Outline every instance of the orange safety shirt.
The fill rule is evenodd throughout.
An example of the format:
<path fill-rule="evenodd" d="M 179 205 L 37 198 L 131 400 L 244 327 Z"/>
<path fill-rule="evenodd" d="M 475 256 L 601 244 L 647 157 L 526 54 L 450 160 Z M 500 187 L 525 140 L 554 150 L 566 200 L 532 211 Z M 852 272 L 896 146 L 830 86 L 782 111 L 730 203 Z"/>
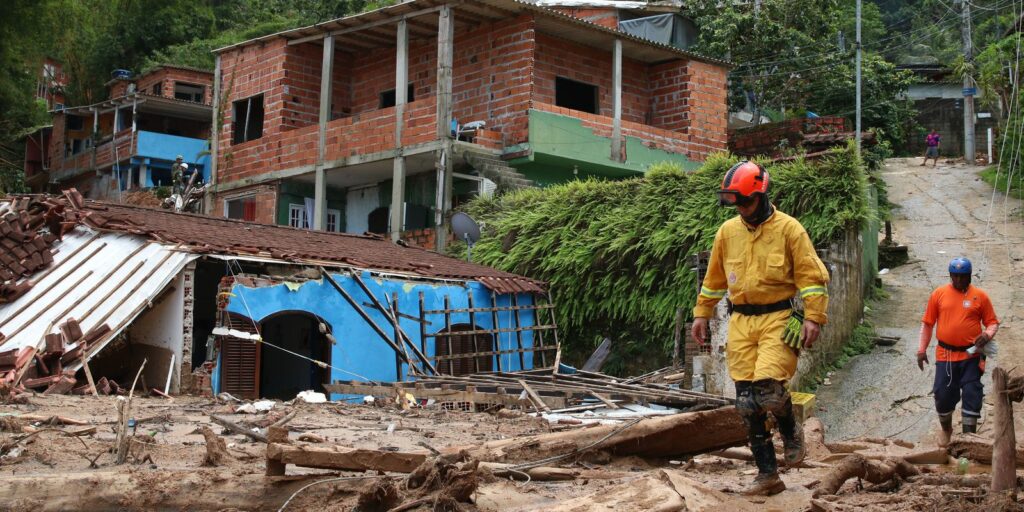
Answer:
<path fill-rule="evenodd" d="M 959 292 L 950 283 L 936 289 L 930 296 L 922 321 L 927 326 L 937 325 L 937 339 L 947 344 L 960 347 L 970 347 L 982 330 L 982 325 L 989 326 L 999 323 L 988 295 L 980 289 L 972 285 L 963 293 Z M 951 351 L 938 346 L 935 357 L 936 361 L 949 361 L 953 362 L 967 360 L 973 356 L 964 351 Z"/>

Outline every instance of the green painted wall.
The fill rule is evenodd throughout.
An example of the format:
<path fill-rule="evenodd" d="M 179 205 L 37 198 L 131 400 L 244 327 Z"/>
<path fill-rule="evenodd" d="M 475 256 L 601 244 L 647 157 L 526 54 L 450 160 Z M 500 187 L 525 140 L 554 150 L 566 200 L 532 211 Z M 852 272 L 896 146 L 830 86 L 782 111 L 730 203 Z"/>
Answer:
<path fill-rule="evenodd" d="M 535 110 L 529 110 L 529 143 L 510 148 L 507 152 L 531 151 L 528 156 L 507 162 L 530 179 L 541 185 L 556 184 L 579 178 L 595 177 L 606 178 L 624 178 L 643 174 L 650 165 L 667 161 L 676 163 L 688 170 L 696 170 L 701 165 L 681 155 L 644 146 L 640 139 L 633 137 L 625 137 L 627 161 L 622 163 L 610 160 L 611 138 L 594 135 L 592 130 L 582 125 L 582 121 L 572 117 Z"/>
<path fill-rule="evenodd" d="M 315 191 L 312 184 L 298 182 L 284 181 L 279 186 L 277 209 L 277 224 L 287 226 L 289 222 L 289 204 L 295 204 L 304 205 L 304 197 L 314 197 Z M 345 209 L 346 191 L 332 188 L 327 188 L 327 208 L 339 210 L 341 214 L 340 222 L 343 229 L 345 225 Z"/>

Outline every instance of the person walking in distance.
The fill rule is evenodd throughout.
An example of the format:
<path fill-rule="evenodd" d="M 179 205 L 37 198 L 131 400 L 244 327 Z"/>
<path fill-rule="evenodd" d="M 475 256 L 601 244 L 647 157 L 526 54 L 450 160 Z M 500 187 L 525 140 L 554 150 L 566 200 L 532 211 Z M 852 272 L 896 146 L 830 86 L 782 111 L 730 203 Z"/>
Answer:
<path fill-rule="evenodd" d="M 952 433 L 952 419 L 957 403 L 961 403 L 962 428 L 964 433 L 976 433 L 983 400 L 983 386 L 980 380 L 984 370 L 985 354 L 991 352 L 995 345 L 988 347 L 999 329 L 999 322 L 987 293 L 971 284 L 972 264 L 968 259 L 960 257 L 952 260 L 948 268 L 950 283 L 935 289 L 929 298 L 922 321 L 917 361 L 922 372 L 928 363 L 927 352 L 935 326 L 938 341 L 935 351 L 936 372 L 933 387 L 934 399 L 941 429 L 940 446 L 947 446 Z"/>
<path fill-rule="evenodd" d="M 771 495 L 785 490 L 785 485 L 779 476 L 771 432 L 767 424 L 769 413 L 774 417 L 784 444 L 784 458 L 788 466 L 801 463 L 805 453 L 802 427 L 797 424 L 787 384 L 796 372 L 800 348 L 810 348 L 819 337 L 821 325 L 826 323 L 828 271 L 818 256 L 804 227 L 794 218 L 776 209 L 769 199 L 769 174 L 755 162 L 744 161 L 735 165 L 726 173 L 718 193 L 720 205 L 735 207 L 739 215 L 723 223 L 716 234 L 707 269 L 693 313 L 692 335 L 701 345 L 708 341 L 708 323 L 716 304 L 728 294 L 730 315 L 726 349 L 727 366 L 737 391 L 736 408 L 746 424 L 749 443 L 759 472 L 745 494 Z M 800 296 L 806 310 L 802 313 L 793 309 L 792 298 Z"/>
<path fill-rule="evenodd" d="M 937 167 L 937 161 L 939 158 L 939 150 L 941 143 L 941 137 L 934 128 L 933 128 L 929 134 L 925 137 L 926 149 L 924 160 L 920 166 L 925 166 L 929 158 L 930 159 L 934 159 L 933 167 Z"/>

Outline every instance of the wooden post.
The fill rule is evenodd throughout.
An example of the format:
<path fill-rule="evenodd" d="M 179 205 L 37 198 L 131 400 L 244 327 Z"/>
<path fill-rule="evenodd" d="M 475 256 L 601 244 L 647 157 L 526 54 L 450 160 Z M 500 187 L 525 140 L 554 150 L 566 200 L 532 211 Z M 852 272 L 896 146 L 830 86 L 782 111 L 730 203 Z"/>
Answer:
<path fill-rule="evenodd" d="M 445 3 L 439 11 L 438 28 L 436 118 L 437 137 L 441 147 L 436 153 L 437 189 L 435 211 L 435 250 L 444 253 L 448 230 L 444 222 L 446 213 L 451 209 L 452 169 L 452 148 L 451 135 L 452 113 L 452 74 L 454 31 L 454 21 L 451 7 Z"/>
<path fill-rule="evenodd" d="M 402 331 L 399 323 L 398 308 L 397 304 L 398 298 L 398 293 L 392 293 L 390 306 L 391 310 L 391 314 L 394 332 L 394 340 L 402 340 Z M 401 361 L 396 355 L 396 361 L 397 369 L 396 367 L 397 381 L 403 381 L 404 377 L 401 370 Z"/>
<path fill-rule="evenodd" d="M 418 296 L 419 300 L 419 319 L 420 337 L 421 351 L 425 354 L 427 353 L 426 342 L 427 335 L 426 330 L 427 321 L 426 321 L 424 292 L 420 291 Z M 436 338 L 435 340 L 435 346 L 436 344 Z M 436 349 L 435 354 L 436 356 Z"/>
<path fill-rule="evenodd" d="M 511 302 L 514 318 L 513 316 L 514 323 L 517 348 L 519 351 L 518 356 L 520 364 L 520 370 L 526 370 L 525 363 L 525 358 L 523 350 L 523 344 L 521 326 L 520 312 L 517 293 L 511 293 Z"/>
<path fill-rule="evenodd" d="M 673 359 L 673 368 L 679 368 L 683 362 L 680 353 L 681 353 L 682 337 L 682 330 L 684 319 L 684 312 L 683 308 L 677 308 L 675 317 L 674 336 Z"/>
<path fill-rule="evenodd" d="M 1016 473 L 1016 453 L 1014 420 L 1010 394 L 1008 388 L 1009 376 L 1004 368 L 996 368 L 992 375 L 994 394 L 994 437 L 992 461 L 991 493 L 1008 493 L 1012 499 L 1016 501 L 1017 478 Z"/>
<path fill-rule="evenodd" d="M 268 446 L 268 455 L 269 453 L 269 443 L 287 443 L 288 437 L 288 431 L 285 427 L 271 426 L 268 430 L 267 436 Z M 266 462 L 266 476 L 281 476 L 285 475 L 286 469 L 286 463 L 273 459 L 268 456 Z"/>
<path fill-rule="evenodd" d="M 392 194 L 390 216 L 390 235 L 392 242 L 400 239 L 404 223 L 405 201 L 406 164 L 402 149 L 402 135 L 404 124 L 404 114 L 407 101 L 408 77 L 408 40 L 407 21 L 403 18 L 398 21 L 396 35 L 395 116 L 395 145 L 397 152 L 393 162 Z"/>
<path fill-rule="evenodd" d="M 312 226 L 313 230 L 323 230 L 326 226 L 326 174 L 325 165 L 326 155 L 327 125 L 330 119 L 331 109 L 333 63 L 335 52 L 335 39 L 333 35 L 329 34 L 324 36 L 321 76 L 321 86 L 319 104 L 319 124 L 318 151 L 315 172 L 314 207 Z"/>
<path fill-rule="evenodd" d="M 496 293 L 492 291 L 491 295 L 492 299 L 491 306 L 492 318 L 496 351 L 500 352 L 502 350 L 501 341 L 501 335 L 499 327 L 499 316 L 497 310 L 497 297 Z M 503 371 L 501 360 L 502 355 L 499 353 L 495 355 L 498 372 Z"/>
<path fill-rule="evenodd" d="M 475 319 L 474 304 L 472 289 L 467 290 L 468 307 L 470 310 L 469 314 L 471 330 L 477 330 Z M 474 351 L 476 353 L 480 352 L 477 335 L 472 335 Z M 474 368 L 476 373 L 480 372 L 480 357 L 473 357 Z"/>
<path fill-rule="evenodd" d="M 446 335 L 445 338 L 448 350 L 447 355 L 454 355 L 451 336 L 451 330 L 450 299 L 447 293 L 444 298 L 444 308 L 445 312 L 444 315 L 445 331 Z M 449 376 L 450 375 L 454 375 L 453 364 L 454 359 L 449 359 L 443 363 L 447 366 Z M 435 344 L 437 341 L 435 337 Z"/>
<path fill-rule="evenodd" d="M 612 81 L 612 92 L 613 112 L 612 135 L 611 158 L 613 161 L 620 162 L 624 160 L 622 154 L 622 145 L 623 141 L 621 128 L 622 108 L 622 39 L 616 38 L 614 44 L 613 52 Z"/>

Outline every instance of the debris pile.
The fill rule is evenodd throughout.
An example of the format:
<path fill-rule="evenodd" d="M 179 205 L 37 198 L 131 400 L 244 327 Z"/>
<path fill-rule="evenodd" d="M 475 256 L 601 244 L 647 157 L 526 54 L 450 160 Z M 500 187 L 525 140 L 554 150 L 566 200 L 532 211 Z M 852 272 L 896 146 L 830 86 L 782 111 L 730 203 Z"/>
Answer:
<path fill-rule="evenodd" d="M 110 331 L 109 325 L 102 324 L 84 334 L 75 318 L 69 318 L 59 326 L 59 332 L 45 335 L 41 350 L 31 346 L 0 352 L 0 381 L 9 389 L 15 392 L 27 390 L 41 391 L 47 394 L 86 394 L 94 384 L 98 393 L 107 394 L 117 393 L 121 391 L 117 383 L 104 377 L 95 383 L 79 383 L 75 377 L 75 372 L 63 368 L 82 360 L 88 347 Z"/>

